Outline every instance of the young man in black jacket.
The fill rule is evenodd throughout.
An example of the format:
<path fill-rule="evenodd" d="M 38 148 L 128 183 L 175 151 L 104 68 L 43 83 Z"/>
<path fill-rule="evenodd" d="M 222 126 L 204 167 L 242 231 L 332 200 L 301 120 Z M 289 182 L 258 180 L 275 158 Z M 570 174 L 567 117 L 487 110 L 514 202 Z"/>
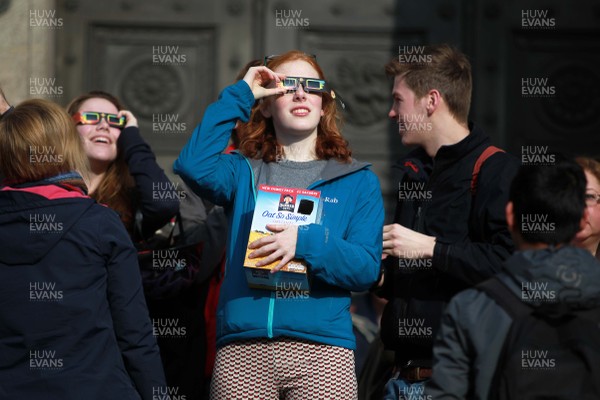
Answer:
<path fill-rule="evenodd" d="M 439 328 L 442 312 L 453 295 L 482 281 L 500 271 L 503 262 L 513 250 L 513 244 L 507 228 L 504 211 L 510 182 L 518 167 L 517 159 L 490 145 L 490 140 L 481 130 L 467 121 L 470 104 L 472 83 L 470 63 L 464 54 L 447 45 L 433 45 L 406 52 L 419 57 L 403 54 L 386 65 L 387 74 L 394 77 L 393 104 L 388 116 L 398 123 L 403 145 L 418 147 L 399 161 L 398 200 L 394 223 L 384 227 L 383 243 L 384 273 L 380 294 L 389 300 L 382 321 L 381 335 L 386 347 L 396 351 L 395 374 L 386 389 L 386 399 L 397 399 L 419 394 L 425 380 L 431 376 L 433 339 Z"/>

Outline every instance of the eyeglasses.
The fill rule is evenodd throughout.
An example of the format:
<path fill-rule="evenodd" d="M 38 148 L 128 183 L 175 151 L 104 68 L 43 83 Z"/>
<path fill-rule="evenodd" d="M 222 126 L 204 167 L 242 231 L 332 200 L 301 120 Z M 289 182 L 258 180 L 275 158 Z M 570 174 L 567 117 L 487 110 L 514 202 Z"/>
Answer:
<path fill-rule="evenodd" d="M 296 92 L 301 85 L 303 90 L 308 93 L 328 93 L 331 91 L 324 80 L 312 78 L 294 77 L 287 77 L 282 79 L 280 85 L 287 89 L 288 93 Z"/>
<path fill-rule="evenodd" d="M 597 204 L 600 204 L 600 194 L 593 192 L 587 192 L 585 195 L 585 201 L 587 206 L 593 206 Z"/>
<path fill-rule="evenodd" d="M 115 114 L 110 114 L 98 112 L 86 112 L 80 113 L 78 112 L 72 117 L 75 122 L 86 125 L 95 125 L 100 123 L 103 117 L 105 119 L 108 125 L 114 127 L 119 128 L 123 128 L 125 124 L 125 117 L 120 117 Z"/>
<path fill-rule="evenodd" d="M 280 55 L 271 55 L 269 56 L 265 56 L 263 62 L 263 66 L 266 66 L 268 63 L 269 62 L 277 58 L 278 57 L 280 57 Z M 317 56 L 313 54 L 310 54 L 304 53 L 304 55 L 314 59 L 315 61 L 317 60 Z"/>
<path fill-rule="evenodd" d="M 295 93 L 301 85 L 305 93 L 326 93 L 330 95 L 332 99 L 337 100 L 342 108 L 345 109 L 345 104 L 341 98 L 337 96 L 334 90 L 332 90 L 324 80 L 314 78 L 294 77 L 287 77 L 281 80 L 280 85 L 288 90 L 286 93 Z"/>
<path fill-rule="evenodd" d="M 282 87 L 289 88 L 287 93 L 293 93 L 298 89 L 299 85 L 302 85 L 304 91 L 308 93 L 328 93 L 331 97 L 333 99 L 337 101 L 342 109 L 346 109 L 346 105 L 340 96 L 332 89 L 329 86 L 324 80 L 310 78 L 288 77 L 282 81 Z M 281 55 L 272 55 L 264 57 L 263 65 L 266 66 L 271 61 L 280 56 Z M 304 53 L 304 55 L 317 60 L 317 55 Z"/>

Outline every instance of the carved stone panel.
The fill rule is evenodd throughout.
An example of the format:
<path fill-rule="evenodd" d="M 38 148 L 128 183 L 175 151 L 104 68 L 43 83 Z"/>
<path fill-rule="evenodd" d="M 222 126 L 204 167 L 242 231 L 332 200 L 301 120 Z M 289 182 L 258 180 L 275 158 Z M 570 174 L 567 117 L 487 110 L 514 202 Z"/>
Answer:
<path fill-rule="evenodd" d="M 117 95 L 137 117 L 144 136 L 157 151 L 176 154 L 185 143 L 198 120 L 198 113 L 205 109 L 214 96 L 213 74 L 214 46 L 214 31 L 210 29 L 185 28 L 129 27 L 99 25 L 90 27 L 89 44 L 93 43 L 95 51 L 90 54 L 84 78 L 85 90 L 90 90 L 99 87 Z"/>

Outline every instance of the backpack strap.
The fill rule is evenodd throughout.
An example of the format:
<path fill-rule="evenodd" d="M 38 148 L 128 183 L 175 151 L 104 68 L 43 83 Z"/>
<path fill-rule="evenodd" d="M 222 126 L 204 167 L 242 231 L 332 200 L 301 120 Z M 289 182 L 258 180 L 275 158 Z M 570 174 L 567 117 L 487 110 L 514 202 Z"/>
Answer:
<path fill-rule="evenodd" d="M 571 343 L 571 349 L 583 359 L 590 374 L 594 378 L 590 384 L 596 394 L 600 389 L 600 340 L 597 335 L 600 319 L 600 308 L 588 310 L 576 311 L 566 314 L 555 316 L 548 315 L 544 310 L 540 310 L 520 300 L 498 277 L 494 277 L 475 286 L 475 288 L 484 292 L 509 314 L 512 319 L 512 324 L 518 324 L 529 318 L 544 320 L 555 329 L 563 343 Z M 501 375 L 508 361 L 508 349 L 514 346 L 520 333 L 515 327 L 511 326 L 500 352 L 491 383 L 490 400 L 495 400 L 506 396 L 505 388 L 501 387 Z M 560 324 L 557 318 L 562 319 Z M 503 395 L 499 394 L 503 390 Z"/>
<path fill-rule="evenodd" d="M 534 311 L 532 307 L 521 301 L 498 277 L 494 276 L 494 277 L 475 286 L 475 288 L 484 292 L 490 297 L 501 307 L 507 312 L 513 321 L 530 314 Z"/>
<path fill-rule="evenodd" d="M 496 146 L 490 145 L 482 152 L 476 161 L 473 170 L 472 174 L 471 187 L 471 193 L 473 196 L 476 194 L 478 182 L 478 178 L 480 170 L 484 162 L 490 157 L 495 154 L 499 152 L 506 152 Z"/>
<path fill-rule="evenodd" d="M 490 388 L 495 388 L 490 390 L 490 395 L 488 400 L 496 400 L 500 398 L 500 387 L 501 375 L 508 358 L 508 349 L 515 338 L 515 333 L 514 324 L 527 318 L 533 313 L 534 309 L 521 301 L 496 275 L 494 277 L 475 286 L 475 288 L 482 291 L 495 301 L 512 319 L 511 326 L 503 343 L 492 379 Z"/>

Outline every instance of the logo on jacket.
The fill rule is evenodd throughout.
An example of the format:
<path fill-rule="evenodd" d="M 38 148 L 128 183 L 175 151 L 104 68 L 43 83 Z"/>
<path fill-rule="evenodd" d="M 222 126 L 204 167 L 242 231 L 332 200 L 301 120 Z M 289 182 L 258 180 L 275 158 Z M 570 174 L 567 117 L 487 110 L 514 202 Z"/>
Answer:
<path fill-rule="evenodd" d="M 339 202 L 338 198 L 334 197 L 330 197 L 326 196 L 324 198 L 323 196 L 323 201 L 327 203 L 338 204 Z"/>

